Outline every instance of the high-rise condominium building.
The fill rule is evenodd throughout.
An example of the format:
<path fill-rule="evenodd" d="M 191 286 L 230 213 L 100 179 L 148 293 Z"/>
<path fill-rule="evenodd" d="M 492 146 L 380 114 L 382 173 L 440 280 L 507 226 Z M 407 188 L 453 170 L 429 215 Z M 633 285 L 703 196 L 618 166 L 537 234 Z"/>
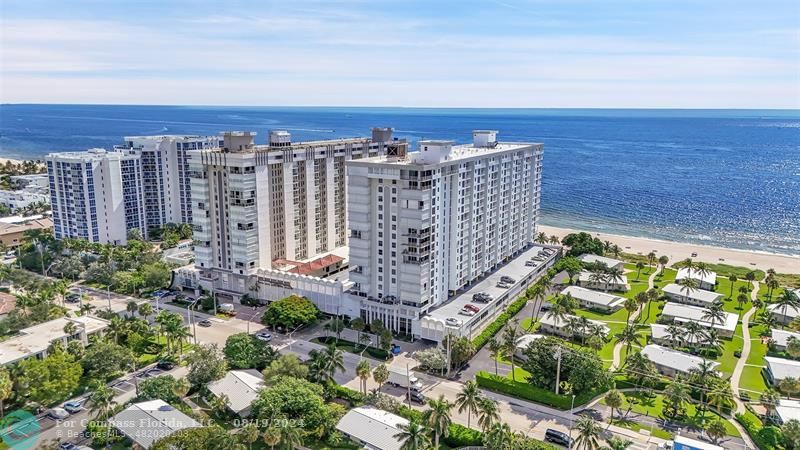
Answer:
<path fill-rule="evenodd" d="M 160 135 L 162 136 L 129 136 L 124 138 L 124 147 L 135 151 L 141 158 L 143 178 L 142 183 L 144 200 L 146 228 L 140 231 L 146 234 L 152 228 L 160 227 L 168 223 L 191 223 L 191 192 L 187 151 L 218 148 L 222 142 L 218 136 Z"/>
<path fill-rule="evenodd" d="M 139 136 L 125 138 L 124 145 L 116 146 L 113 151 L 94 149 L 82 152 L 52 153 L 46 157 L 56 238 L 84 238 L 94 242 L 121 244 L 127 243 L 127 232 L 136 227 L 146 238 L 151 229 L 169 223 L 191 223 L 191 193 L 189 185 L 187 151 L 219 147 L 220 137 L 190 136 Z"/>
<path fill-rule="evenodd" d="M 254 132 L 225 132 L 221 149 L 189 152 L 196 267 L 205 286 L 220 294 L 237 298 L 243 294 L 273 300 L 294 292 L 313 298 L 324 311 L 342 300 L 331 293 L 328 306 L 297 283 L 327 278 L 346 268 L 348 229 L 346 211 L 346 161 L 405 151 L 406 141 L 393 139 L 391 129 L 374 129 L 372 138 L 340 139 L 293 143 L 287 131 L 271 131 L 267 145 L 254 145 Z"/>
<path fill-rule="evenodd" d="M 393 331 L 420 336 L 419 317 L 445 301 L 457 291 L 479 279 L 529 246 L 534 240 L 540 200 L 542 144 L 496 142 L 496 131 L 474 131 L 472 144 L 456 145 L 451 141 L 419 141 L 419 152 L 375 157 L 348 162 L 348 216 L 350 231 L 349 247 L 351 294 L 360 301 L 360 316 L 369 323 L 377 319 Z"/>
<path fill-rule="evenodd" d="M 130 151 L 107 151 L 99 148 L 82 152 L 53 153 L 46 157 L 50 188 L 51 203 L 54 225 L 54 236 L 58 239 L 69 238 L 86 239 L 92 242 L 119 244 L 126 243 L 128 229 L 142 229 L 145 219 L 142 192 L 142 169 L 140 156 Z"/>

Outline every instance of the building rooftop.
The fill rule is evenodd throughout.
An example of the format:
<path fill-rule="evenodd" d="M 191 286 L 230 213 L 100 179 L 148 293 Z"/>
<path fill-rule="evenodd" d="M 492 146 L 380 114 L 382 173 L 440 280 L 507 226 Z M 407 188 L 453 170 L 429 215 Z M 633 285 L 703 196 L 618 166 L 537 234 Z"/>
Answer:
<path fill-rule="evenodd" d="M 112 417 L 109 422 L 122 433 L 144 449 L 148 449 L 157 441 L 178 431 L 189 428 L 202 427 L 200 423 L 161 400 L 157 399 L 150 401 L 133 404 Z"/>
<path fill-rule="evenodd" d="M 587 253 L 580 256 L 579 259 L 585 263 L 596 264 L 600 263 L 604 264 L 609 267 L 613 267 L 623 263 L 624 265 L 624 261 L 619 260 L 602 256 Z"/>
<path fill-rule="evenodd" d="M 673 440 L 673 450 L 726 450 L 720 446 L 714 445 L 710 443 L 689 438 L 684 436 L 676 435 Z"/>
<path fill-rule="evenodd" d="M 399 433 L 403 427 L 409 424 L 408 420 L 394 414 L 372 407 L 356 407 L 345 414 L 336 425 L 337 430 L 362 442 L 368 444 L 368 448 L 384 450 L 399 450 L 402 446 L 402 442 L 394 436 Z"/>
<path fill-rule="evenodd" d="M 585 270 L 580 272 L 577 278 L 582 283 L 595 283 L 591 278 L 592 272 Z M 613 282 L 609 280 L 608 283 L 609 286 L 617 286 L 628 285 L 628 280 L 626 276 L 622 274 L 622 278 L 614 280 Z M 605 285 L 605 282 L 600 283 Z"/>
<path fill-rule="evenodd" d="M 650 324 L 651 330 L 651 335 L 653 339 L 671 339 L 671 337 L 667 331 L 670 327 L 668 325 L 658 324 Z M 691 344 L 702 344 L 706 342 L 707 338 L 703 336 L 696 336 L 688 338 L 688 339 L 684 336 L 683 338 L 686 343 Z M 676 327 L 683 331 L 683 327 L 677 326 Z"/>
<path fill-rule="evenodd" d="M 263 388 L 264 383 L 262 374 L 256 370 L 250 369 L 248 370 L 234 370 L 227 372 L 222 379 L 214 381 L 208 385 L 209 390 L 217 396 L 226 395 L 229 401 L 229 408 L 234 412 L 239 413 L 249 409 L 252 402 L 258 397 L 258 392 Z"/>
<path fill-rule="evenodd" d="M 580 300 L 590 303 L 606 307 L 613 308 L 622 305 L 625 301 L 625 299 L 621 297 L 584 288 L 577 286 L 567 286 L 561 293 L 565 295 L 568 294 L 574 298 Z"/>
<path fill-rule="evenodd" d="M 789 306 L 784 309 L 784 307 L 776 304 L 767 305 L 766 309 L 772 313 L 786 316 L 793 319 L 800 316 L 800 311 L 797 307 Z"/>
<path fill-rule="evenodd" d="M 698 367 L 705 359 L 655 344 L 649 344 L 642 349 L 641 353 L 657 364 L 665 367 L 669 367 L 683 373 L 689 373 L 691 369 Z M 713 368 L 719 367 L 719 363 L 710 360 Z"/>
<path fill-rule="evenodd" d="M 547 337 L 540 334 L 526 334 L 517 339 L 515 346 L 517 350 L 525 349 L 533 342 L 540 339 Z"/>
<path fill-rule="evenodd" d="M 682 286 L 674 283 L 670 283 L 662 288 L 663 292 L 677 296 L 686 297 L 690 299 L 709 304 L 711 304 L 721 299 L 724 295 L 719 293 L 701 289 L 694 289 L 690 291 L 681 290 Z"/>
<path fill-rule="evenodd" d="M 53 220 L 49 218 L 40 218 L 26 221 L 19 223 L 4 223 L 0 222 L 0 235 L 3 235 L 28 231 L 28 230 L 51 229 L 53 226 Z"/>
<path fill-rule="evenodd" d="M 712 326 L 711 322 L 703 317 L 708 310 L 705 308 L 672 302 L 667 302 L 662 310 L 662 314 L 675 318 L 677 322 L 693 321 L 705 326 Z M 738 316 L 733 313 L 724 312 L 724 319 L 722 323 L 718 322 L 714 323 L 712 327 L 733 332 L 736 328 L 738 321 Z"/>
<path fill-rule="evenodd" d="M 406 158 L 400 158 L 389 156 L 378 156 L 349 161 L 347 165 L 375 165 L 404 166 L 415 168 L 428 167 L 460 161 L 482 158 L 488 155 L 520 150 L 533 146 L 543 145 L 538 143 L 528 143 L 498 142 L 492 147 L 477 147 L 472 144 L 452 145 L 454 141 L 419 141 L 418 143 L 424 147 L 425 144 L 444 148 L 437 157 L 429 157 L 422 155 L 420 151 L 410 152 Z"/>
<path fill-rule="evenodd" d="M 551 316 L 546 314 L 540 318 L 540 323 L 544 325 L 548 325 L 560 329 L 564 327 L 570 321 L 568 319 L 580 317 L 575 315 L 566 315 L 563 320 L 557 317 Z M 610 331 L 609 327 L 603 322 L 589 319 L 589 322 L 595 325 L 599 325 L 605 330 L 606 334 Z"/>
<path fill-rule="evenodd" d="M 764 359 L 775 380 L 779 381 L 790 376 L 796 378 L 800 370 L 800 361 L 786 359 L 767 356 L 765 356 Z"/>
<path fill-rule="evenodd" d="M 796 400 L 792 400 L 786 399 L 781 398 L 775 408 L 776 412 L 780 418 L 783 423 L 793 419 L 796 420 L 800 420 L 800 401 Z"/>
<path fill-rule="evenodd" d="M 15 362 L 46 350 L 53 341 L 68 337 L 64 330 L 65 325 L 70 322 L 75 323 L 79 330 L 85 326 L 86 335 L 105 329 L 108 325 L 108 321 L 90 316 L 79 316 L 81 317 L 68 318 L 64 317 L 46 322 L 24 329 L 20 330 L 18 334 L 0 343 L 0 366 Z"/>
<path fill-rule="evenodd" d="M 776 345 L 784 347 L 788 344 L 788 340 L 792 337 L 796 339 L 800 339 L 800 333 L 793 332 L 779 329 L 771 329 L 772 339 Z"/>
<path fill-rule="evenodd" d="M 46 157 L 46 159 L 75 160 L 78 162 L 89 160 L 118 159 L 133 158 L 139 158 L 139 155 L 127 149 L 122 149 L 108 150 L 101 148 L 92 148 L 82 151 L 75 151 L 57 152 L 49 153 Z"/>
<path fill-rule="evenodd" d="M 679 281 L 685 278 L 689 278 L 713 285 L 715 285 L 717 276 L 716 272 L 710 271 L 702 275 L 697 269 L 682 268 L 678 270 L 676 277 L 676 281 Z"/>

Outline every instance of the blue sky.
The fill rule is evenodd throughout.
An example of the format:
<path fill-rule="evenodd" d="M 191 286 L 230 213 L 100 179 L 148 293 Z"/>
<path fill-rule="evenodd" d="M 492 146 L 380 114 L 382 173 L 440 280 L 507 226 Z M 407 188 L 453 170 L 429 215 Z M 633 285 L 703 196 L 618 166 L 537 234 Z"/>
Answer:
<path fill-rule="evenodd" d="M 0 102 L 251 105 L 449 106 L 456 107 L 672 107 L 695 108 L 800 108 L 800 1 L 645 0 L 353 1 L 173 1 L 1 0 L 0 5 Z"/>

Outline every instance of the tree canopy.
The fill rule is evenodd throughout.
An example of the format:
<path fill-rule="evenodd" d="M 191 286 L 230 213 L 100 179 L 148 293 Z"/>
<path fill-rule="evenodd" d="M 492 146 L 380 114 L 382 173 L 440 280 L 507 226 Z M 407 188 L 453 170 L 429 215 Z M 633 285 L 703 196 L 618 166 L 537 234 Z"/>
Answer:
<path fill-rule="evenodd" d="M 561 338 L 547 337 L 532 342 L 525 351 L 527 359 L 521 366 L 531 374 L 529 382 L 539 387 L 547 389 L 554 389 L 555 385 L 557 365 L 556 351 L 561 349 L 561 381 L 565 381 L 571 385 L 573 393 L 580 394 L 594 390 L 608 385 L 609 380 L 607 371 L 604 369 L 602 361 L 593 349 L 569 347 Z"/>
<path fill-rule="evenodd" d="M 275 327 L 281 327 L 287 329 L 292 329 L 301 326 L 309 325 L 315 321 L 319 312 L 318 308 L 307 298 L 295 295 L 292 295 L 283 299 L 274 302 L 270 304 L 264 313 L 261 320 L 264 325 Z"/>
<path fill-rule="evenodd" d="M 262 370 L 276 358 L 276 353 L 274 349 L 264 342 L 247 333 L 238 333 L 228 337 L 223 352 L 230 368 L 235 369 L 248 369 L 253 368 Z"/>
<path fill-rule="evenodd" d="M 561 242 L 571 248 L 566 254 L 570 256 L 579 256 L 586 253 L 595 254 L 600 256 L 604 255 L 605 248 L 604 244 L 600 239 L 593 237 L 588 233 L 584 232 L 572 233 L 565 236 Z"/>
<path fill-rule="evenodd" d="M 48 406 L 67 398 L 78 386 L 83 370 L 80 364 L 76 362 L 73 356 L 57 348 L 44 359 L 30 358 L 25 360 L 20 363 L 21 374 L 19 383 L 25 387 L 31 401 Z"/>

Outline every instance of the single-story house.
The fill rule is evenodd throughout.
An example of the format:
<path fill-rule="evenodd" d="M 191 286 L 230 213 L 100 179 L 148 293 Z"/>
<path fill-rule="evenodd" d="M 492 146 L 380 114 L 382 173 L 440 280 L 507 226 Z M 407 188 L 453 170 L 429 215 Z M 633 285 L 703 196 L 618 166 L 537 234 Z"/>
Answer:
<path fill-rule="evenodd" d="M 797 378 L 800 374 L 800 361 L 786 359 L 767 356 L 763 357 L 767 364 L 766 369 L 767 378 L 771 384 L 776 385 L 782 380 L 789 377 Z"/>
<path fill-rule="evenodd" d="M 630 286 L 625 275 L 623 275 L 621 279 L 602 281 L 593 280 L 592 272 L 586 271 L 579 272 L 577 279 L 577 285 L 587 288 L 607 291 L 626 292 L 630 290 Z"/>
<path fill-rule="evenodd" d="M 698 367 L 705 359 L 655 344 L 649 344 L 642 349 L 641 353 L 650 359 L 661 374 L 668 376 L 676 376 L 678 373 L 687 374 L 693 369 Z M 712 365 L 715 369 L 720 364 L 712 361 Z"/>
<path fill-rule="evenodd" d="M 779 424 L 783 424 L 791 420 L 800 420 L 800 401 L 781 398 L 775 407 L 771 417 L 776 420 Z"/>
<path fill-rule="evenodd" d="M 514 357 L 518 359 L 523 360 L 527 359 L 524 352 L 532 342 L 545 337 L 544 335 L 538 334 L 527 334 L 522 336 L 516 340 L 515 348 Z"/>
<path fill-rule="evenodd" d="M 661 314 L 661 319 L 681 324 L 690 321 L 696 322 L 705 327 L 712 327 L 718 330 L 719 336 L 729 338 L 733 336 L 738 322 L 738 318 L 737 314 L 724 312 L 724 316 L 721 322 L 717 320 L 713 324 L 705 316 L 708 310 L 705 308 L 677 303 L 671 302 L 667 302 L 664 307 Z"/>
<path fill-rule="evenodd" d="M 775 347 L 779 351 L 783 351 L 787 348 L 788 340 L 791 338 L 800 339 L 800 333 L 793 332 L 779 329 L 771 329 L 771 335 L 772 335 L 771 339 Z"/>
<path fill-rule="evenodd" d="M 89 343 L 89 337 L 95 334 L 102 334 L 109 324 L 106 320 L 91 316 L 81 316 L 77 317 L 64 317 L 41 323 L 21 330 L 14 336 L 0 342 L 0 367 L 34 357 L 43 358 L 47 356 L 47 351 L 53 342 L 60 342 L 66 346 L 71 340 L 77 340 L 85 346 Z M 74 331 L 70 334 L 64 331 L 68 324 L 72 324 Z"/>
<path fill-rule="evenodd" d="M 546 333 L 563 337 L 571 337 L 572 333 L 566 331 L 565 328 L 570 318 L 575 318 L 579 316 L 567 315 L 564 320 L 557 317 L 545 314 L 540 320 L 540 324 L 539 331 Z M 610 330 L 606 324 L 600 321 L 593 320 L 589 320 L 590 323 L 600 326 L 605 331 L 603 333 L 607 335 Z"/>
<path fill-rule="evenodd" d="M 190 428 L 201 427 L 200 423 L 160 399 L 133 404 L 109 419 L 109 423 L 137 445 L 144 449 L 148 449 L 159 440 L 181 430 Z"/>
<path fill-rule="evenodd" d="M 252 369 L 245 370 L 231 370 L 221 379 L 209 383 L 208 387 L 211 392 L 218 397 L 223 395 L 227 396 L 229 409 L 241 417 L 246 417 L 249 415 L 252 402 L 258 397 L 258 393 L 264 386 L 263 376 L 259 371 Z"/>
<path fill-rule="evenodd" d="M 337 430 L 359 444 L 370 450 L 399 450 L 402 446 L 402 441 L 396 437 L 409 422 L 406 418 L 372 407 L 356 407 L 347 412 L 336 425 Z"/>
<path fill-rule="evenodd" d="M 775 304 L 771 304 L 766 307 L 766 310 L 779 322 L 783 324 L 788 324 L 800 315 L 800 310 L 795 307 L 787 307 L 785 308 L 779 305 Z"/>
<path fill-rule="evenodd" d="M 568 294 L 578 302 L 582 308 L 612 312 L 619 310 L 624 306 L 625 299 L 621 297 L 584 288 L 577 286 L 567 286 L 561 293 L 565 295 Z"/>
<path fill-rule="evenodd" d="M 683 436 L 679 435 L 676 435 L 673 440 L 672 450 L 725 450 L 723 447 L 712 444 L 708 442 L 701 441 Z"/>
<path fill-rule="evenodd" d="M 682 290 L 682 286 L 674 283 L 670 283 L 662 288 L 663 293 L 668 297 L 670 301 L 697 306 L 707 307 L 714 303 L 723 299 L 724 295 L 719 293 L 701 289 L 695 289 L 688 291 Z"/>
<path fill-rule="evenodd" d="M 602 264 L 610 268 L 617 268 L 620 270 L 624 270 L 624 261 L 619 260 L 602 256 L 587 253 L 579 256 L 579 260 L 583 263 L 588 264 Z"/>
<path fill-rule="evenodd" d="M 707 339 L 702 336 L 698 336 L 689 338 L 685 334 L 680 337 L 684 340 L 680 342 L 673 342 L 672 338 L 667 331 L 670 327 L 669 325 L 657 324 L 651 324 L 651 338 L 652 342 L 661 345 L 675 345 L 681 343 L 688 345 L 696 345 L 703 346 L 707 343 Z M 683 327 L 675 325 L 678 329 L 683 330 Z"/>
<path fill-rule="evenodd" d="M 699 289 L 714 290 L 717 276 L 716 272 L 710 271 L 701 274 L 697 269 L 682 268 L 678 270 L 676 277 L 676 283 L 680 283 L 683 279 L 693 279 L 697 281 Z"/>

